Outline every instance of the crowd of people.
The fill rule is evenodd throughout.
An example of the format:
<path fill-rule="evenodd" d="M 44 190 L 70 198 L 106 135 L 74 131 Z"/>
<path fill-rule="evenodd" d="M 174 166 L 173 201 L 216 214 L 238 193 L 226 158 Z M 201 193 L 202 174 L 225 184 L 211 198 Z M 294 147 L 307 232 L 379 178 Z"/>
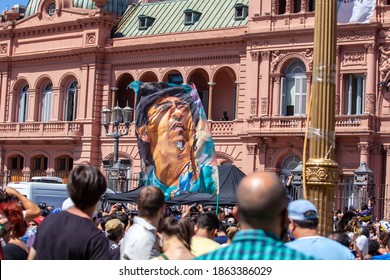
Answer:
<path fill-rule="evenodd" d="M 106 179 L 97 168 L 87 165 L 79 165 L 72 170 L 67 187 L 70 198 L 65 201 L 61 209 L 42 209 L 10 186 L 1 192 L 0 211 L 0 258 L 8 260 L 66 260 L 70 259 L 79 260 L 85 259 L 96 260 L 286 260 L 383 260 L 390 259 L 390 233 L 383 222 L 373 218 L 371 205 L 362 204 L 360 211 L 352 207 L 335 211 L 333 231 L 327 236 L 322 236 L 318 233 L 319 213 L 314 204 L 308 200 L 290 200 L 284 187 L 276 175 L 266 172 L 258 172 L 245 176 L 239 184 L 237 191 L 237 204 L 232 208 L 216 208 L 212 206 L 188 205 L 173 207 L 166 206 L 164 194 L 159 187 L 151 186 L 143 188 L 139 194 L 136 207 L 129 209 L 119 202 L 105 207 L 101 206 L 103 196 L 107 187 Z"/>

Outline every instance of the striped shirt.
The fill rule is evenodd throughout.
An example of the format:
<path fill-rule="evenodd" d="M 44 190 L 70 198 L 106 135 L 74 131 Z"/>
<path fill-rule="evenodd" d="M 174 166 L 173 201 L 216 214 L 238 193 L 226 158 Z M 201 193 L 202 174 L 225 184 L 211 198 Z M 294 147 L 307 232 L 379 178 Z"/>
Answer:
<path fill-rule="evenodd" d="M 196 258 L 196 260 L 316 260 L 313 257 L 305 255 L 295 250 L 286 247 L 278 237 L 272 233 L 261 230 L 249 229 L 251 230 L 243 230 L 236 233 L 231 245 L 222 248 Z"/>

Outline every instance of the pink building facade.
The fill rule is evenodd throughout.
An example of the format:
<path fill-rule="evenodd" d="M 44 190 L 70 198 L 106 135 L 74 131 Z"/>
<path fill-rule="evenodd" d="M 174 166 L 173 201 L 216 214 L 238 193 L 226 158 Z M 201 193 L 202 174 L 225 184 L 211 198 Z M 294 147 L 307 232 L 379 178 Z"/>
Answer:
<path fill-rule="evenodd" d="M 195 83 L 207 113 L 220 164 L 234 164 L 246 173 L 262 170 L 276 172 L 283 180 L 304 158 L 304 140 L 313 66 L 314 0 L 212 0 L 142 1 L 108 0 L 30 0 L 23 18 L 16 10 L 3 13 L 0 25 L 0 168 L 1 172 L 0 183 L 4 184 L 9 180 L 28 180 L 35 175 L 54 175 L 66 178 L 73 166 L 85 162 L 104 168 L 102 162 L 113 158 L 113 138 L 105 136 L 100 113 L 104 107 L 125 106 L 135 107 L 135 93 L 126 87 L 134 80 Z M 336 190 L 335 208 L 352 205 L 359 207 L 363 199 L 353 184 L 354 172 L 364 161 L 373 172 L 375 184 L 369 191 L 369 196 L 375 197 L 375 215 L 390 220 L 390 92 L 387 88 L 390 72 L 390 1 L 379 0 L 370 24 L 339 24 L 337 37 L 336 94 L 336 124 L 335 159 L 340 168 L 340 184 Z M 122 191 L 134 188 L 140 167 L 140 162 L 133 123 L 129 135 L 119 138 L 119 158 L 130 160 L 132 166 L 130 179 Z M 229 121 L 221 121 L 222 111 L 227 111 Z"/>

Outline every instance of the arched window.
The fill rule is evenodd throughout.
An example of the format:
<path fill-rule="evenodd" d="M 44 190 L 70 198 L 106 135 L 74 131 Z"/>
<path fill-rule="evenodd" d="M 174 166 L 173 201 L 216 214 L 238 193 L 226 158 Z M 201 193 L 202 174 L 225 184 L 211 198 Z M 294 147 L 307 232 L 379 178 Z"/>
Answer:
<path fill-rule="evenodd" d="M 47 84 L 42 93 L 41 108 L 41 122 L 47 122 L 49 121 L 51 116 L 52 100 L 52 83 L 50 82 L 51 83 Z"/>
<path fill-rule="evenodd" d="M 56 158 L 56 176 L 61 178 L 63 182 L 63 183 L 67 183 L 69 175 L 73 167 L 73 158 L 72 158 L 68 156 L 63 156 Z"/>
<path fill-rule="evenodd" d="M 32 176 L 46 176 L 46 171 L 48 167 L 48 158 L 42 155 L 37 155 L 39 156 L 34 157 L 31 162 L 32 166 L 31 165 Z"/>
<path fill-rule="evenodd" d="M 300 61 L 295 61 L 288 66 L 285 76 L 281 78 L 281 115 L 286 116 L 298 116 L 306 114 L 306 82 L 305 65 Z"/>
<path fill-rule="evenodd" d="M 77 83 L 76 81 L 72 83 L 71 83 L 67 90 L 66 95 L 66 101 L 65 120 L 68 121 L 73 121 L 76 119 L 77 101 Z"/>
<path fill-rule="evenodd" d="M 24 167 L 24 157 L 20 155 L 15 155 L 9 158 L 8 167 L 10 174 L 9 173 L 10 179 L 9 177 L 10 182 L 15 182 L 22 181 L 23 175 L 22 171 Z"/>
<path fill-rule="evenodd" d="M 62 156 L 56 159 L 56 171 L 68 172 L 72 170 L 73 166 L 73 158 L 72 158 L 68 156 Z"/>
<path fill-rule="evenodd" d="M 21 122 L 25 122 L 27 118 L 28 108 L 28 92 L 29 88 L 28 85 L 25 85 L 21 90 L 19 95 L 18 112 L 18 122 L 23 123 Z"/>
<path fill-rule="evenodd" d="M 9 169 L 14 170 L 22 170 L 24 166 L 24 157 L 20 155 L 16 155 L 10 158 L 10 162 Z"/>

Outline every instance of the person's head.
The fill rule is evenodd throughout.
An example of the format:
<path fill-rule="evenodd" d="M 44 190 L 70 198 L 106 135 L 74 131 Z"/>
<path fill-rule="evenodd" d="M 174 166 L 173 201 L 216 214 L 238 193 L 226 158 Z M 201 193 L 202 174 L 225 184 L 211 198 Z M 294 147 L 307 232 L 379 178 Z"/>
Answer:
<path fill-rule="evenodd" d="M 115 216 L 113 215 L 107 215 L 103 217 L 102 217 L 100 221 L 100 226 L 103 231 L 105 231 L 105 226 L 107 222 L 115 218 Z"/>
<path fill-rule="evenodd" d="M 67 186 L 68 192 L 71 199 L 77 208 L 83 211 L 91 207 L 95 207 L 106 190 L 107 186 L 106 180 L 100 170 L 95 167 L 88 165 L 80 165 L 73 168 L 71 172 Z"/>
<path fill-rule="evenodd" d="M 346 231 L 346 228 L 351 219 L 356 216 L 356 214 L 352 212 L 348 211 L 344 213 L 343 214 L 341 218 L 336 224 L 336 231 Z"/>
<path fill-rule="evenodd" d="M 233 208 L 233 213 L 238 212 L 239 222 L 242 230 L 250 228 L 255 229 L 261 229 L 273 232 L 273 233 L 282 237 L 287 233 L 287 222 L 288 224 L 287 211 L 288 199 L 284 188 L 281 183 L 279 177 L 272 173 L 268 172 L 257 172 L 246 176 L 240 181 L 237 192 L 237 207 Z"/>
<path fill-rule="evenodd" d="M 120 220 L 123 224 L 125 228 L 126 229 L 129 223 L 129 219 L 128 215 L 124 212 L 115 212 L 114 215 L 114 217 Z"/>
<path fill-rule="evenodd" d="M 19 238 L 25 234 L 27 230 L 27 223 L 24 221 L 22 208 L 15 202 L 5 202 L 0 204 L 0 237 L 3 237 L 7 242 L 10 237 Z"/>
<path fill-rule="evenodd" d="M 217 232 L 219 228 L 219 220 L 216 214 L 215 214 L 211 212 L 205 212 L 207 213 L 200 214 L 197 219 L 197 221 L 198 231 L 202 230 L 206 231 L 209 238 L 213 239 L 216 235 Z"/>
<path fill-rule="evenodd" d="M 175 237 L 180 240 L 187 249 L 190 250 L 191 239 L 194 234 L 194 230 L 192 221 L 190 219 L 186 218 L 175 219 L 173 216 L 167 216 L 160 222 L 158 230 L 160 234 L 160 240 L 163 246 L 161 247 L 165 250 L 164 246 L 164 242 L 171 237 Z"/>
<path fill-rule="evenodd" d="M 43 221 L 45 218 L 44 216 L 40 216 L 36 218 L 35 218 L 32 220 L 28 222 L 28 227 L 30 228 L 39 226 Z"/>
<path fill-rule="evenodd" d="M 162 217 L 165 211 L 165 201 L 164 194 L 159 187 L 151 186 L 147 186 L 142 189 L 139 194 L 137 199 L 138 207 L 138 216 L 145 218 L 149 218 Z"/>
<path fill-rule="evenodd" d="M 289 229 L 294 238 L 298 238 L 300 237 L 313 235 L 317 234 L 317 229 L 319 220 L 318 217 L 318 213 L 317 209 L 313 203 L 308 200 L 296 200 L 289 203 L 288 208 L 288 216 L 290 220 Z"/>
<path fill-rule="evenodd" d="M 223 221 L 219 221 L 219 225 L 218 232 L 219 235 L 226 235 L 226 231 L 227 229 L 225 224 L 223 223 L 221 222 Z"/>
<path fill-rule="evenodd" d="M 234 236 L 238 231 L 238 228 L 235 226 L 230 226 L 226 231 L 228 238 L 228 239 L 232 240 Z"/>
<path fill-rule="evenodd" d="M 124 224 L 118 219 L 115 218 L 110 220 L 105 223 L 105 230 L 107 238 L 114 241 L 120 240 L 123 236 L 124 232 Z"/>
<path fill-rule="evenodd" d="M 348 223 L 345 227 L 345 231 L 355 233 L 353 234 L 360 235 L 361 231 L 361 226 L 358 218 L 356 215 L 350 219 Z"/>
<path fill-rule="evenodd" d="M 374 239 L 370 239 L 368 242 L 368 254 L 372 256 L 375 256 L 381 254 L 379 253 L 380 245 L 378 241 Z"/>
<path fill-rule="evenodd" d="M 337 231 L 328 235 L 328 238 L 334 240 L 347 247 L 349 249 L 352 242 L 351 238 L 349 236 L 346 232 L 337 232 Z"/>
<path fill-rule="evenodd" d="M 137 96 L 137 105 L 136 109 L 138 113 L 136 121 L 136 127 L 137 139 L 141 156 L 144 161 L 146 166 L 152 165 L 156 159 L 150 156 L 158 144 L 165 149 L 161 149 L 161 153 L 172 153 L 179 155 L 187 153 L 191 150 L 196 151 L 196 139 L 195 129 L 199 119 L 199 109 L 192 99 L 192 97 L 189 93 L 191 89 L 189 86 L 181 85 L 174 86 L 167 83 L 149 83 L 135 82 L 129 86 L 138 87 Z"/>

